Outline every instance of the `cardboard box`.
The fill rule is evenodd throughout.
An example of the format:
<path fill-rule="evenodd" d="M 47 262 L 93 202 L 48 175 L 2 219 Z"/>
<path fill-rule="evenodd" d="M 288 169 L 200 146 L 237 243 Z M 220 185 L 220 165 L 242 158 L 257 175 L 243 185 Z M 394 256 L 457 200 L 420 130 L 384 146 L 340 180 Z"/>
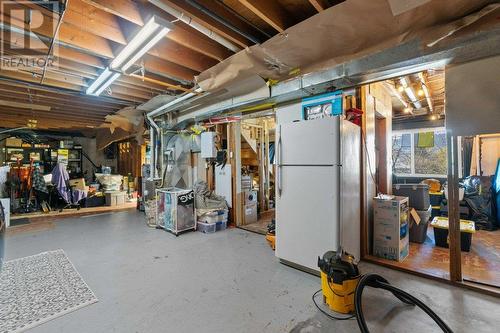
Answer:
<path fill-rule="evenodd" d="M 244 214 L 245 212 L 245 224 L 247 224 L 257 222 L 258 218 L 257 209 L 257 202 L 252 202 L 245 205 Z"/>
<path fill-rule="evenodd" d="M 409 212 L 408 197 L 395 197 L 388 200 L 374 198 L 374 216 L 373 239 L 373 252 L 375 256 L 391 260 L 402 261 L 409 255 Z"/>
<path fill-rule="evenodd" d="M 5 145 L 8 147 L 21 147 L 23 142 L 22 139 L 19 139 L 14 137 L 10 137 L 5 140 Z"/>
<path fill-rule="evenodd" d="M 125 202 L 126 192 L 118 191 L 114 192 L 109 192 L 105 193 L 106 200 L 106 206 L 114 206 L 123 205 Z"/>
<path fill-rule="evenodd" d="M 88 187 L 86 187 L 85 180 L 84 178 L 76 178 L 78 179 L 73 179 L 69 180 L 69 183 L 71 187 L 73 187 L 78 190 L 83 190 L 83 191 L 87 190 L 88 192 Z"/>

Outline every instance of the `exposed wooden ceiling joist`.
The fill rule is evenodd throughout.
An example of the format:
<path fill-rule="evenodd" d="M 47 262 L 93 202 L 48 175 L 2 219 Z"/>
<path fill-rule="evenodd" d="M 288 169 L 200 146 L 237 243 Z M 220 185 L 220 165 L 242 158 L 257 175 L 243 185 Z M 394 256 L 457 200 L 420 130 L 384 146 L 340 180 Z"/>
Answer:
<path fill-rule="evenodd" d="M 324 0 L 309 0 L 310 3 L 319 13 L 329 7 L 328 6 Z"/>
<path fill-rule="evenodd" d="M 283 8 L 276 1 L 258 0 L 239 0 L 239 2 L 245 6 L 267 23 L 279 32 L 282 32 L 286 29 L 292 25 L 292 23 L 289 17 Z"/>

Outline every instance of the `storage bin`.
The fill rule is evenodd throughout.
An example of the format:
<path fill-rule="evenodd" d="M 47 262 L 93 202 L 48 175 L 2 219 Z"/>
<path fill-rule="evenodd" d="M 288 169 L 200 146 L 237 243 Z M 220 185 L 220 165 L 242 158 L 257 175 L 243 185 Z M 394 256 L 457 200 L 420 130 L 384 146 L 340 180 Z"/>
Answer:
<path fill-rule="evenodd" d="M 221 231 L 226 229 L 227 227 L 227 221 L 220 221 L 215 223 L 216 227 L 216 231 Z"/>
<path fill-rule="evenodd" d="M 427 234 L 428 225 L 431 218 L 432 212 L 432 206 L 429 206 L 428 210 L 422 211 L 416 210 L 416 212 L 420 218 L 420 222 L 418 226 L 414 219 L 410 213 L 410 222 L 409 241 L 412 242 L 421 244 L 425 242 Z"/>
<path fill-rule="evenodd" d="M 430 200 L 430 204 L 433 206 L 440 206 L 441 203 L 444 197 L 444 195 L 443 191 L 438 191 L 440 192 L 429 192 Z"/>
<path fill-rule="evenodd" d="M 439 206 L 432 206 L 432 208 L 431 219 L 435 218 L 433 217 L 441 216 L 441 207 Z"/>
<path fill-rule="evenodd" d="M 207 213 L 206 213 L 198 217 L 198 221 L 206 223 L 214 223 L 223 221 L 227 221 L 228 215 L 228 210 L 216 210 L 218 211 L 214 211 Z"/>
<path fill-rule="evenodd" d="M 447 248 L 449 248 L 449 242 L 448 217 L 436 217 L 431 221 L 431 226 L 433 227 L 436 246 Z M 461 251 L 467 252 L 471 251 L 470 250 L 472 239 L 472 234 L 475 233 L 475 224 L 473 221 L 465 220 L 460 220 L 461 242 Z"/>
<path fill-rule="evenodd" d="M 393 185 L 393 194 L 395 195 L 409 198 L 409 206 L 417 210 L 427 210 L 430 204 L 429 187 L 427 184 L 397 184 Z"/>
<path fill-rule="evenodd" d="M 204 233 L 215 233 L 216 231 L 216 223 L 211 223 L 197 222 L 197 230 Z"/>

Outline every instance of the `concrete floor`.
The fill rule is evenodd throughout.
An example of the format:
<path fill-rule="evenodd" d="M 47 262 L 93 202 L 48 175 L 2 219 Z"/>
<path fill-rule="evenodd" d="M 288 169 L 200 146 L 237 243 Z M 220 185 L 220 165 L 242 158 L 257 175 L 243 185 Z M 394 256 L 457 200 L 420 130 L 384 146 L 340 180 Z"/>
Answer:
<path fill-rule="evenodd" d="M 163 231 L 146 228 L 142 214 L 134 211 L 104 214 L 56 221 L 54 228 L 40 231 L 16 233 L 7 236 L 6 243 L 7 260 L 56 249 L 63 249 L 98 298 L 99 302 L 39 326 L 31 332 L 279 332 L 359 332 L 356 321 L 333 322 L 317 311 L 311 301 L 311 296 L 319 287 L 319 278 L 279 264 L 263 236 L 242 230 L 232 229 L 208 235 L 194 232 L 175 237 Z M 473 292 L 368 264 L 362 264 L 363 271 L 377 272 L 387 277 L 390 282 L 405 289 L 426 302 L 444 319 L 455 332 L 494 332 L 500 325 L 500 300 Z M 391 296 L 380 291 L 368 289 L 364 299 L 366 318 L 372 332 L 439 332 L 433 322 L 420 311 L 401 304 Z"/>

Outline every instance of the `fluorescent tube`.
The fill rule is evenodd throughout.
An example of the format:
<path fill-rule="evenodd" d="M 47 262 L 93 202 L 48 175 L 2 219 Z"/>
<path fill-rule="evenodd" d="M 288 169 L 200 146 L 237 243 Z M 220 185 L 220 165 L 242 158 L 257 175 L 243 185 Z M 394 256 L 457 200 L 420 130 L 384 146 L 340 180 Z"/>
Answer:
<path fill-rule="evenodd" d="M 124 48 L 113 60 L 109 66 L 113 69 L 119 69 L 122 71 L 126 71 L 131 66 L 169 32 L 172 27 L 170 23 L 155 16 L 153 16 L 141 29 Z"/>
<path fill-rule="evenodd" d="M 103 82 L 109 78 L 112 74 L 112 72 L 108 69 L 110 68 L 106 68 L 98 77 L 88 88 L 86 92 L 87 94 L 91 95 L 100 87 Z"/>
<path fill-rule="evenodd" d="M 115 73 L 94 93 L 94 95 L 98 96 L 107 88 L 117 79 L 122 75 L 119 73 Z"/>
<path fill-rule="evenodd" d="M 130 58 L 130 60 L 124 64 L 121 68 L 122 71 L 126 71 L 128 69 L 139 59 L 150 49 L 160 40 L 168 33 L 169 29 L 168 28 L 164 28 L 160 30 L 162 31 L 158 34 L 145 45 Z"/>

